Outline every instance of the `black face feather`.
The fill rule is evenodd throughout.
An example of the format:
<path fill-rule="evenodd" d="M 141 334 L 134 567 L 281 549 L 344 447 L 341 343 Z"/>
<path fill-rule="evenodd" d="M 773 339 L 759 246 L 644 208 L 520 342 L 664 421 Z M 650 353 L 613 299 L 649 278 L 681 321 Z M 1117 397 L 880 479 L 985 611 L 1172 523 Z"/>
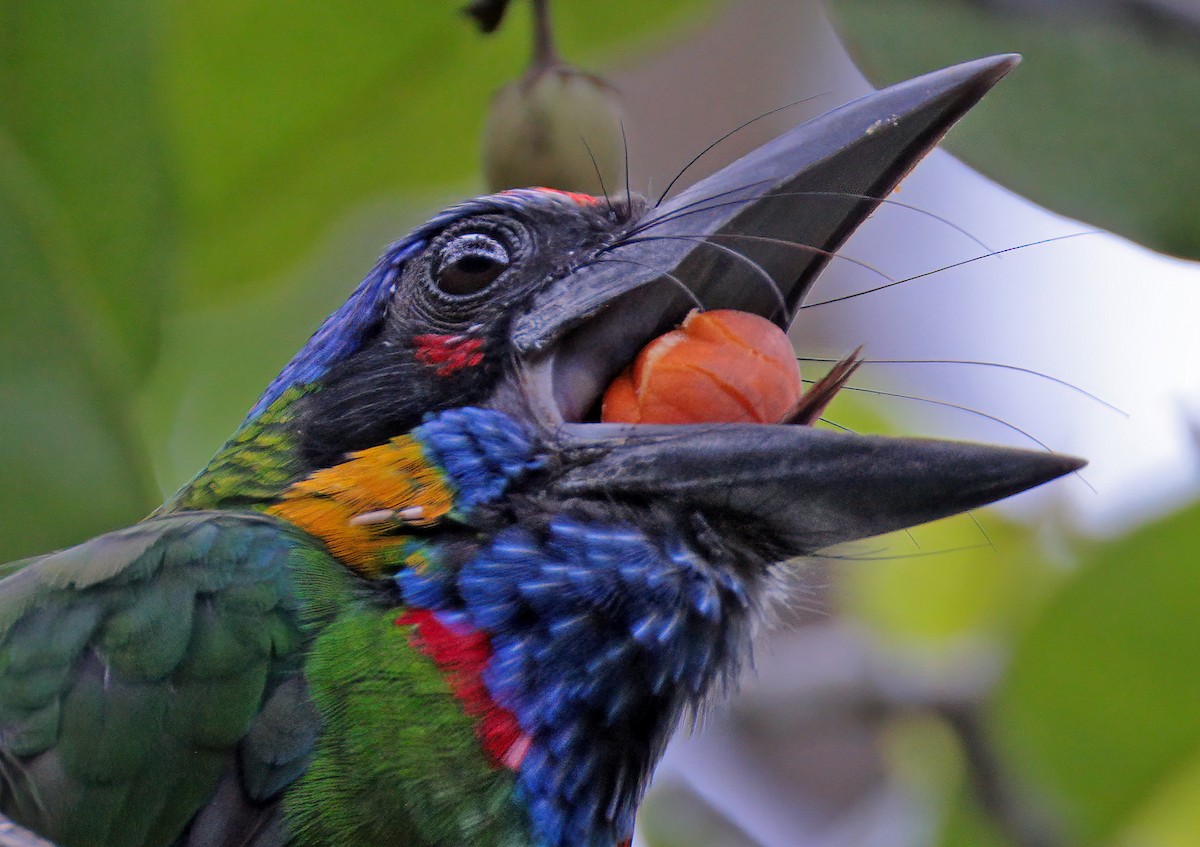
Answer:
<path fill-rule="evenodd" d="M 425 247 L 399 267 L 389 300 L 381 310 L 381 319 L 367 331 L 357 352 L 334 365 L 322 379 L 319 389 L 303 399 L 300 418 L 301 454 L 310 467 L 323 467 L 341 460 L 345 453 L 377 445 L 412 428 L 428 413 L 454 407 L 486 404 L 513 365 L 514 355 L 509 338 L 512 322 L 527 310 L 535 295 L 590 259 L 596 251 L 619 236 L 642 206 L 636 198 L 637 206 L 569 201 L 556 192 L 545 192 L 547 203 L 538 203 L 539 192 L 527 192 L 527 202 L 456 218 L 430 237 Z"/>

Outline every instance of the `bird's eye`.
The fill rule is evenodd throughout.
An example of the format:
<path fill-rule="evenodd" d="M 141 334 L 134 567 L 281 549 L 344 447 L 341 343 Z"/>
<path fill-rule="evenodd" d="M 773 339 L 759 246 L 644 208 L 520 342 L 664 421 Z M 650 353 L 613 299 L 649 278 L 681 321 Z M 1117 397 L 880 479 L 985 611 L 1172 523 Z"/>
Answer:
<path fill-rule="evenodd" d="M 433 273 L 434 280 L 439 290 L 449 295 L 464 296 L 478 293 L 487 287 L 509 267 L 511 260 L 508 250 L 500 241 L 481 233 L 468 233 L 455 238 L 445 245 L 438 257 Z"/>

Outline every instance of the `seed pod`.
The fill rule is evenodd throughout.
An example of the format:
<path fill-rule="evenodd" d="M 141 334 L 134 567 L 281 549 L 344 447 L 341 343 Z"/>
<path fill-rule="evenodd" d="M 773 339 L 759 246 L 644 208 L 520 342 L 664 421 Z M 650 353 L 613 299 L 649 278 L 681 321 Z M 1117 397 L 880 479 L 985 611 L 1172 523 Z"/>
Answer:
<path fill-rule="evenodd" d="M 731 310 L 717 310 L 706 312 L 692 311 L 678 328 L 653 340 L 610 385 L 602 401 L 601 420 L 611 422 L 680 424 L 685 423 L 732 422 L 777 423 L 796 406 L 803 390 L 799 367 L 787 335 L 770 321 L 753 314 Z"/>
<path fill-rule="evenodd" d="M 489 191 L 531 186 L 539 186 L 596 194 L 623 189 L 624 155 L 621 106 L 615 89 L 603 79 L 558 61 L 544 65 L 536 65 L 524 77 L 501 88 L 491 102 L 483 136 L 483 168 Z"/>
<path fill-rule="evenodd" d="M 472 0 L 462 11 L 473 19 L 481 32 L 487 34 L 495 32 L 499 27 L 509 6 L 510 0 Z"/>

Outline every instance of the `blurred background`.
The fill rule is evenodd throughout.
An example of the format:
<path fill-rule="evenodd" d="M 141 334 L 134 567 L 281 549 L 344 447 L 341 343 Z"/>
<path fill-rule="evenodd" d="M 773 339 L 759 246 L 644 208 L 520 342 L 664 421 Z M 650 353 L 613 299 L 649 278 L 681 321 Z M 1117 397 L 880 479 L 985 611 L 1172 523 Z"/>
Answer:
<path fill-rule="evenodd" d="M 742 122 L 794 101 L 723 142 L 686 172 L 684 185 L 800 121 L 890 82 L 987 53 L 1021 51 L 1026 62 L 977 108 L 842 251 L 809 297 L 814 305 L 887 282 L 861 262 L 903 285 L 805 310 L 792 336 L 807 376 L 861 343 L 869 360 L 829 416 L 844 427 L 1044 446 L 1091 459 L 1083 473 L 987 511 L 862 544 L 804 567 L 801 587 L 761 646 L 756 672 L 736 699 L 711 711 L 702 734 L 683 734 L 669 750 L 643 811 L 637 839 L 649 847 L 916 845 L 1181 847 L 1200 844 L 1200 525 L 1196 452 L 1200 414 L 1200 125 L 1200 4 L 1183 0 L 744 0 L 557 0 L 553 7 L 562 56 L 612 82 L 624 105 L 632 189 L 655 196 L 695 154 Z M 452 2 L 273 0 L 0 1 L 0 558 L 9 559 L 67 545 L 138 519 L 202 465 L 320 320 L 345 297 L 387 243 L 446 204 L 482 190 L 480 139 L 491 93 L 523 73 L 530 53 L 529 7 L 516 1 L 500 31 L 483 37 Z"/>

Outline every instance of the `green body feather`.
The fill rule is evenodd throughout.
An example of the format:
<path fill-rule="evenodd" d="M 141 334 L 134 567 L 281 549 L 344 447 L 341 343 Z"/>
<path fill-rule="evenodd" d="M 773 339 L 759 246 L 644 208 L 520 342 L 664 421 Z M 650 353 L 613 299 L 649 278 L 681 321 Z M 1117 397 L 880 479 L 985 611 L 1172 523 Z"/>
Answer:
<path fill-rule="evenodd" d="M 294 420 L 297 402 L 305 393 L 300 387 L 288 390 L 258 416 L 245 422 L 199 473 L 156 511 L 156 515 L 187 511 L 227 508 L 261 508 L 286 489 L 299 475 L 295 454 Z"/>
<path fill-rule="evenodd" d="M 475 844 L 518 847 L 529 844 L 527 826 L 514 803 L 512 773 L 488 763 L 476 737 L 474 720 L 463 713 L 442 674 L 410 644 L 408 628 L 395 625 L 396 610 L 351 605 L 317 637 L 306 671 L 312 695 L 325 723 L 314 763 L 285 797 L 285 811 L 298 845 L 317 847 L 334 844 L 377 847 Z"/>
<path fill-rule="evenodd" d="M 209 797 L 272 691 L 298 669 L 305 617 L 292 583 L 290 557 L 317 555 L 311 541 L 274 520 L 253 515 L 189 513 L 155 519 L 28 562 L 4 583 L 0 599 L 0 725 L 8 755 L 3 764 L 3 806 L 13 817 L 66 847 L 137 847 L 170 843 Z M 271 782 L 268 773 L 288 752 L 269 749 L 269 734 L 258 732 L 256 746 L 242 745 L 264 786 Z"/>
<path fill-rule="evenodd" d="M 9 757 L 0 761 L 0 804 L 12 817 L 65 847 L 144 847 L 247 844 L 262 847 L 343 845 L 437 847 L 467 843 L 503 847 L 529 844 L 528 822 L 515 803 L 513 773 L 488 761 L 478 742 L 475 720 L 464 713 L 442 672 L 410 642 L 409 628 L 395 624 L 401 610 L 384 607 L 362 579 L 331 556 L 323 543 L 262 511 L 296 479 L 289 425 L 294 391 L 243 428 L 201 473 L 147 521 L 58 553 L 13 564 L 0 594 L 0 732 Z"/>

